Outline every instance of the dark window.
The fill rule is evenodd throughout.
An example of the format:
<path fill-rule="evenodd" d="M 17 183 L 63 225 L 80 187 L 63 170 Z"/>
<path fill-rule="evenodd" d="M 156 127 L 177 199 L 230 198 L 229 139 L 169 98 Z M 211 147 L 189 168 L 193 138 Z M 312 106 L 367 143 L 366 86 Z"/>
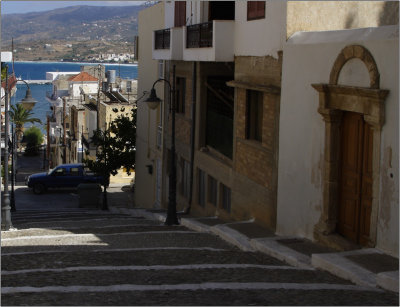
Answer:
<path fill-rule="evenodd" d="M 206 176 L 204 172 L 205 171 L 199 170 L 198 173 L 198 204 L 203 207 L 205 206 L 205 192 L 206 194 L 205 187 L 205 182 Z"/>
<path fill-rule="evenodd" d="M 216 20 L 234 20 L 235 18 L 235 1 L 209 1 L 209 21 Z"/>
<path fill-rule="evenodd" d="M 176 80 L 176 113 L 185 113 L 185 105 L 186 87 L 186 80 L 185 78 L 177 77 Z"/>
<path fill-rule="evenodd" d="M 222 208 L 227 211 L 230 212 L 231 210 L 231 189 L 226 186 L 223 184 L 221 184 L 222 190 L 221 188 L 222 196 Z"/>
<path fill-rule="evenodd" d="M 175 15 L 174 26 L 177 27 L 181 27 L 186 25 L 186 1 L 175 1 Z"/>
<path fill-rule="evenodd" d="M 262 140 L 263 113 L 263 93 L 259 91 L 247 90 L 247 96 L 246 111 L 247 115 L 246 122 L 246 135 L 247 139 L 257 140 L 261 142 Z"/>
<path fill-rule="evenodd" d="M 217 183 L 216 179 L 211 176 L 208 176 L 208 202 L 209 202 L 215 206 L 217 206 Z"/>
<path fill-rule="evenodd" d="M 265 18 L 265 1 L 248 1 L 247 4 L 247 20 L 252 20 Z"/>
<path fill-rule="evenodd" d="M 187 161 L 183 159 L 182 166 L 182 195 L 189 199 L 190 195 L 190 163 Z"/>
<path fill-rule="evenodd" d="M 233 79 L 232 77 L 208 77 L 206 83 L 207 89 L 207 97 L 206 128 L 206 145 L 211 147 L 222 154 L 229 158 L 232 158 L 233 146 L 233 117 L 234 113 L 233 108 L 233 88 L 226 85 L 226 82 Z"/>
<path fill-rule="evenodd" d="M 155 49 L 170 49 L 170 29 L 166 29 L 162 30 L 159 30 L 155 31 Z"/>

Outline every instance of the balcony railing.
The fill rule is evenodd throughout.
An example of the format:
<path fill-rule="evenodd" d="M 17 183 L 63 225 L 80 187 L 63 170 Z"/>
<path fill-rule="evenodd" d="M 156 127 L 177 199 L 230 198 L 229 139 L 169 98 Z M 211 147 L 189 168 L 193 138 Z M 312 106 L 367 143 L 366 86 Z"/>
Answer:
<path fill-rule="evenodd" d="M 187 30 L 186 47 L 189 48 L 195 48 L 212 47 L 213 33 L 213 22 L 211 21 L 209 22 L 204 23 L 188 26 L 187 25 Z"/>
<path fill-rule="evenodd" d="M 155 31 L 155 49 L 170 49 L 170 29 L 162 29 L 164 30 L 159 30 Z"/>

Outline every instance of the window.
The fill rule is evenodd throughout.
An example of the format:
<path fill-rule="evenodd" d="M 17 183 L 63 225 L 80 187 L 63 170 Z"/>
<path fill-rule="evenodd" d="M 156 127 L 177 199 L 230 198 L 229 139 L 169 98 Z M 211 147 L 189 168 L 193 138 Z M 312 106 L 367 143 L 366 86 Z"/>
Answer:
<path fill-rule="evenodd" d="M 217 183 L 216 179 L 211 176 L 208 176 L 208 202 L 212 204 L 216 207 L 217 205 Z"/>
<path fill-rule="evenodd" d="M 55 170 L 54 173 L 55 176 L 65 176 L 66 174 L 66 169 L 64 168 L 59 168 Z"/>
<path fill-rule="evenodd" d="M 262 142 L 263 113 L 263 93 L 259 91 L 247 90 L 246 115 L 247 113 L 246 124 L 246 138 L 249 139 L 256 140 Z"/>
<path fill-rule="evenodd" d="M 222 189 L 222 208 L 227 211 L 230 212 L 231 212 L 231 189 L 226 186 L 223 184 L 221 184 Z"/>
<path fill-rule="evenodd" d="M 252 20 L 265 18 L 265 1 L 248 1 L 247 4 L 247 20 Z"/>
<path fill-rule="evenodd" d="M 176 113 L 185 113 L 185 105 L 186 85 L 186 79 L 181 77 L 176 77 L 176 91 L 175 95 L 176 101 L 175 99 L 176 107 Z"/>
<path fill-rule="evenodd" d="M 163 60 L 159 60 L 158 63 L 158 76 L 160 79 L 164 78 L 164 62 Z"/>
<path fill-rule="evenodd" d="M 206 194 L 205 188 L 205 184 L 206 176 L 204 171 L 200 170 L 198 172 L 198 204 L 203 207 L 205 207 L 205 192 Z"/>
<path fill-rule="evenodd" d="M 189 199 L 190 195 L 190 163 L 187 161 L 183 159 L 182 172 L 182 195 L 188 199 Z"/>
<path fill-rule="evenodd" d="M 207 146 L 209 146 L 230 159 L 232 159 L 233 151 L 233 128 L 234 106 L 234 92 L 233 88 L 226 85 L 226 82 L 232 80 L 234 77 L 221 77 L 213 76 L 207 78 L 206 87 L 207 85 L 206 124 L 206 129 L 205 142 Z"/>
<path fill-rule="evenodd" d="M 77 167 L 72 167 L 70 170 L 70 175 L 73 176 L 79 176 L 79 168 Z"/>

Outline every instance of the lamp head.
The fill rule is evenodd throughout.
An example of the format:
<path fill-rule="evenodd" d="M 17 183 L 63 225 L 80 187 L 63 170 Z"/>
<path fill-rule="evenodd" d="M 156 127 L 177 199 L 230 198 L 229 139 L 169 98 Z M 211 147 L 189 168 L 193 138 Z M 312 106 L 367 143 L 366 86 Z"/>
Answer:
<path fill-rule="evenodd" d="M 161 101 L 161 99 L 157 97 L 156 92 L 154 86 L 151 90 L 149 97 L 145 100 L 147 103 L 149 108 L 153 110 L 157 108 Z"/>
<path fill-rule="evenodd" d="M 25 109 L 27 110 L 31 110 L 33 108 L 37 101 L 32 97 L 30 88 L 28 88 L 26 92 L 26 96 L 20 102 Z"/>

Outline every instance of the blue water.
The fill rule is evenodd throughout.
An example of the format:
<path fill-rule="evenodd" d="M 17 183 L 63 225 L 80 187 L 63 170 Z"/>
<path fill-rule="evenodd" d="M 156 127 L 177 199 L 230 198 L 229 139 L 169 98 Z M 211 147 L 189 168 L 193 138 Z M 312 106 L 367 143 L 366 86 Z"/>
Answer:
<path fill-rule="evenodd" d="M 15 62 L 14 67 L 15 75 L 25 80 L 46 80 L 46 72 L 79 72 L 82 65 L 89 66 L 96 66 L 99 64 L 93 63 L 74 63 L 52 62 Z M 116 75 L 123 78 L 137 79 L 137 65 L 133 64 L 104 64 L 106 70 L 116 70 Z M 12 63 L 8 63 L 11 70 Z"/>
<path fill-rule="evenodd" d="M 96 66 L 99 64 L 77 63 L 44 62 L 14 62 L 14 71 L 16 76 L 20 77 L 24 80 L 46 80 L 46 72 L 53 72 L 57 71 L 64 72 L 79 72 L 82 65 L 92 65 Z M 40 128 L 44 134 L 46 130 L 46 113 L 50 111 L 50 104 L 46 99 L 46 91 L 52 92 L 52 84 L 29 84 L 33 98 L 37 99 L 37 102 L 32 110 L 34 117 L 38 118 L 42 121 L 42 125 L 37 123 L 33 124 L 28 123 L 24 127 L 30 127 L 34 125 Z M 126 78 L 137 79 L 137 65 L 121 64 L 122 65 L 105 64 L 105 70 L 116 70 L 116 75 L 122 78 Z M 21 101 L 25 97 L 27 86 L 22 82 L 18 82 L 16 94 L 11 99 L 11 104 L 15 104 Z M 12 69 L 12 64 L 8 63 L 10 72 Z"/>

